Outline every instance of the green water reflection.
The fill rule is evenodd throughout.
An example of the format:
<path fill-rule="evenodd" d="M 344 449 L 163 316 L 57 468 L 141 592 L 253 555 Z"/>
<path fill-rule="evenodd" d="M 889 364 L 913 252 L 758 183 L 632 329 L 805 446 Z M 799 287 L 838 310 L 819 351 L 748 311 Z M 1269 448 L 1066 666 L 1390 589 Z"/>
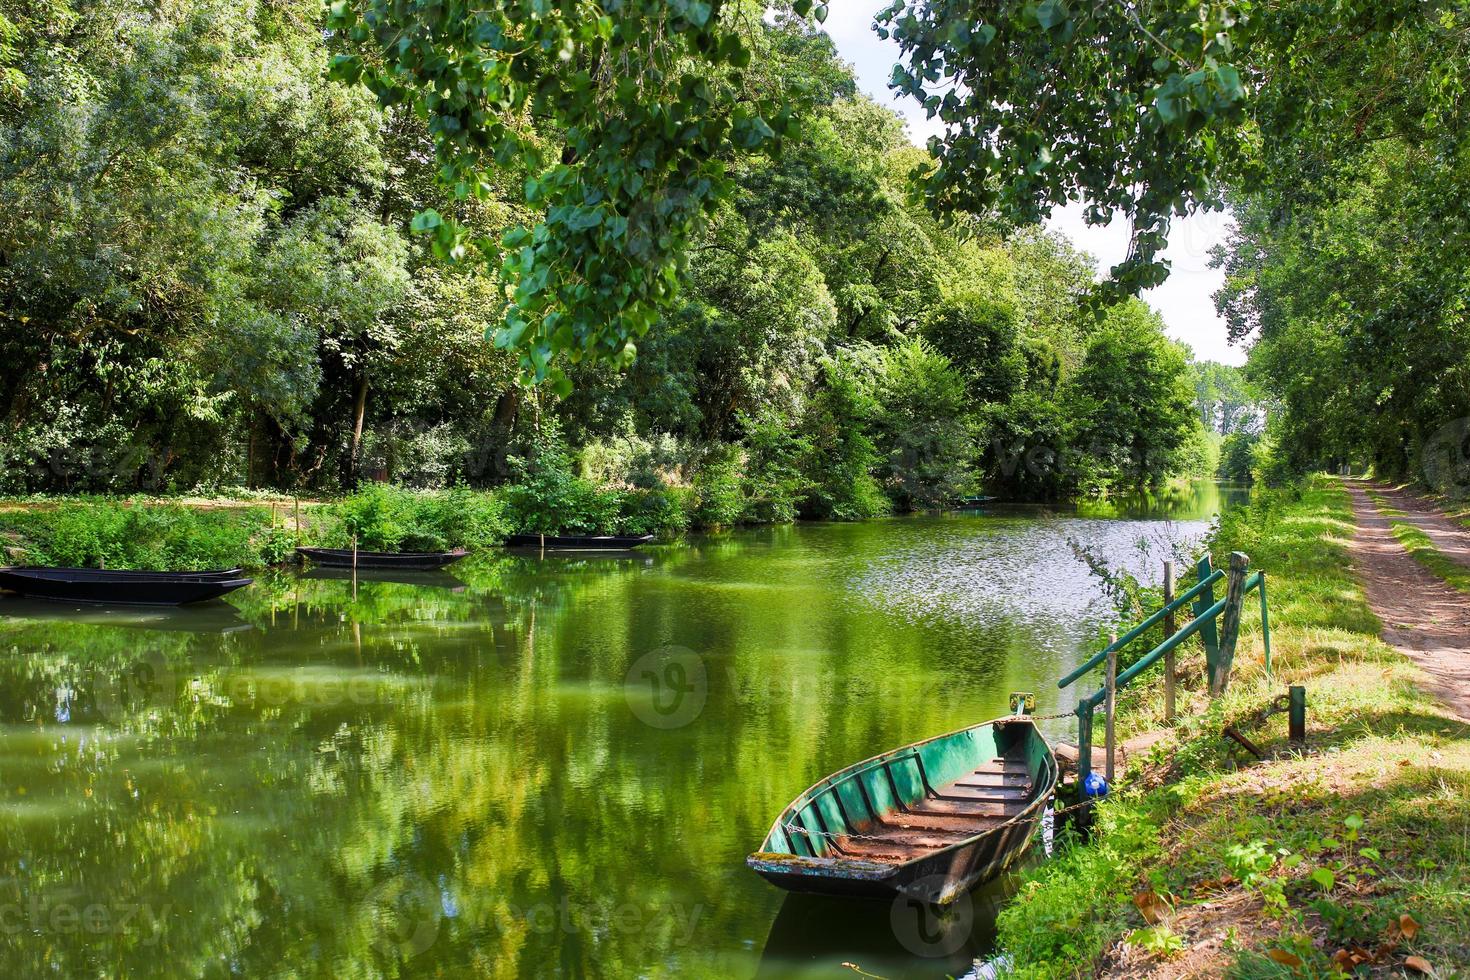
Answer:
<path fill-rule="evenodd" d="M 998 509 L 994 512 L 738 532 L 624 558 L 476 557 L 446 574 L 394 580 L 272 573 L 225 605 L 173 611 L 71 608 L 9 599 L 0 609 L 0 975 L 226 976 L 844 976 L 845 959 L 887 976 L 961 973 L 986 940 L 984 916 L 947 960 L 912 956 L 885 926 L 888 909 L 789 901 L 745 869 L 742 860 L 789 798 L 820 776 L 867 754 L 1002 713 L 1009 690 L 1037 690 L 1044 712 L 1071 706 L 1053 687 L 1096 628 L 1097 593 L 1065 541 L 1072 535 L 1141 564 L 1138 539 L 1198 536 L 1222 499 L 1210 486 L 1187 498 L 1118 511 Z"/>

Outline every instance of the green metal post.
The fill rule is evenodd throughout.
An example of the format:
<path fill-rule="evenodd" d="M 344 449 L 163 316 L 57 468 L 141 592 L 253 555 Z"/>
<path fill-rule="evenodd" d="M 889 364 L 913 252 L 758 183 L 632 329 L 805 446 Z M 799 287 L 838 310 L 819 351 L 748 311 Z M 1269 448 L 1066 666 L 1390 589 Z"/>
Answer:
<path fill-rule="evenodd" d="M 1262 637 L 1264 652 L 1264 664 L 1268 682 L 1272 680 L 1273 674 L 1266 582 L 1265 574 L 1261 571 L 1259 588 Z"/>
<path fill-rule="evenodd" d="M 1216 624 L 1212 620 L 1201 625 L 1199 632 L 1205 652 L 1207 669 L 1206 677 L 1215 677 L 1219 657 L 1219 639 Z M 1214 605 L 1213 584 L 1209 584 L 1202 590 L 1192 606 L 1194 617 L 1198 618 Z M 1213 573 L 1211 557 L 1207 554 L 1200 559 L 1197 568 L 1197 577 L 1200 582 L 1206 582 Z"/>
<path fill-rule="evenodd" d="M 1304 686 L 1292 686 L 1289 690 L 1289 736 L 1291 741 L 1299 745 L 1305 743 L 1306 733 L 1306 699 Z"/>

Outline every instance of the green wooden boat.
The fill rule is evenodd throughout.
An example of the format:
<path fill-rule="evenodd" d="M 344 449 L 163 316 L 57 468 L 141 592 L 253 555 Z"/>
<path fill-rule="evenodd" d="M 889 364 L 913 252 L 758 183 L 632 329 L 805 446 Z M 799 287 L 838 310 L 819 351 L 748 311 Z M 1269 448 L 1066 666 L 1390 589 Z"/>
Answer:
<path fill-rule="evenodd" d="M 805 791 L 778 817 L 760 848 L 747 859 L 747 865 L 772 883 L 791 891 L 867 897 L 904 896 L 941 905 L 1000 874 L 1030 847 L 1057 780 L 1058 767 L 1052 750 L 1031 719 L 1019 715 L 985 723 L 899 748 L 836 772 Z"/>

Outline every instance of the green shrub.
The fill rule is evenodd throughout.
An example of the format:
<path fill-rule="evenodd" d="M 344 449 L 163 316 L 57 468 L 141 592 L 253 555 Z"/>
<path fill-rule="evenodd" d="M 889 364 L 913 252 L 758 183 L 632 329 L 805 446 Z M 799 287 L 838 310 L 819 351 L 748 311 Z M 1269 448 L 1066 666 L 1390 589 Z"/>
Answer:
<path fill-rule="evenodd" d="M 346 548 L 354 542 L 365 551 L 435 551 L 459 548 L 478 548 L 498 543 L 505 535 L 504 504 L 493 494 L 461 488 L 438 492 L 412 491 L 386 484 L 367 484 L 352 495 L 326 507 L 313 539 L 323 545 Z"/>
<path fill-rule="evenodd" d="M 972 479 L 973 462 L 978 454 L 977 430 L 972 411 L 972 400 L 963 377 L 946 358 L 918 337 L 884 352 L 877 384 L 875 416 L 883 485 L 897 507 L 903 510 L 940 507 L 950 502 Z"/>
<path fill-rule="evenodd" d="M 745 472 L 746 490 L 741 521 L 747 523 L 790 523 L 796 519 L 799 501 L 807 494 L 810 484 L 801 470 L 802 461 L 811 454 L 811 443 L 772 410 L 756 418 L 744 417 L 747 451 Z"/>
<path fill-rule="evenodd" d="M 1258 434 L 1246 431 L 1237 431 L 1225 437 L 1221 446 L 1217 475 L 1222 479 L 1249 484 L 1254 478 L 1253 470 L 1255 463 L 1256 450 L 1261 438 Z"/>
<path fill-rule="evenodd" d="M 70 567 L 100 567 L 128 569 L 197 570 L 240 566 L 257 567 L 277 562 L 290 555 L 294 535 L 285 527 L 272 527 L 270 511 L 261 507 L 209 510 L 135 500 L 112 500 L 75 503 L 0 515 L 0 533 L 13 540 L 14 560 L 25 564 Z"/>
<path fill-rule="evenodd" d="M 823 362 L 825 385 L 811 401 L 802 418 L 802 429 L 811 447 L 802 467 L 810 485 L 801 507 L 804 516 L 834 520 L 857 520 L 889 512 L 890 506 L 872 472 L 879 462 L 879 454 L 869 433 L 879 408 L 872 394 L 872 379 L 864 376 L 860 365 L 850 358 L 829 358 Z"/>
<path fill-rule="evenodd" d="M 741 454 L 736 446 L 719 445 L 710 449 L 693 479 L 694 494 L 692 522 L 699 527 L 729 527 L 738 524 L 745 512 L 746 504 L 741 471 Z"/>
<path fill-rule="evenodd" d="M 681 533 L 690 526 L 696 495 L 691 488 L 666 488 L 627 491 L 622 498 L 619 528 L 621 533 L 638 535 L 647 534 L 671 535 Z"/>

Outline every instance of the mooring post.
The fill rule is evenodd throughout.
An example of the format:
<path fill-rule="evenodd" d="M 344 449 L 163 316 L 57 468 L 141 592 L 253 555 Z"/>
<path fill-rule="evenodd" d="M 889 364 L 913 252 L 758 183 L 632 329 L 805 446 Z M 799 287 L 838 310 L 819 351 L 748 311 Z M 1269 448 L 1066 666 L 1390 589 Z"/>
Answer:
<path fill-rule="evenodd" d="M 1198 633 L 1205 652 L 1207 679 L 1213 677 L 1219 653 L 1219 644 L 1217 628 L 1213 619 L 1202 623 Z M 1192 605 L 1192 618 L 1198 618 L 1215 603 L 1214 585 L 1207 585 L 1201 591 Z M 1211 576 L 1214 570 L 1210 556 L 1206 554 L 1199 561 L 1197 567 L 1197 580 L 1202 583 Z"/>
<path fill-rule="evenodd" d="M 1079 719 L 1078 742 L 1078 760 L 1077 764 L 1079 795 L 1084 797 L 1087 778 L 1091 775 L 1092 747 L 1093 707 L 1090 701 L 1085 701 L 1078 705 L 1077 713 Z"/>
<path fill-rule="evenodd" d="M 1176 701 L 1175 675 L 1176 665 L 1176 651 L 1172 648 L 1164 654 L 1164 711 L 1166 724 L 1173 724 L 1175 719 Z M 1164 571 L 1163 596 L 1166 607 L 1172 604 L 1175 598 L 1175 571 L 1173 561 L 1164 561 Z M 1174 611 L 1166 612 L 1163 625 L 1165 641 L 1172 638 L 1177 629 Z"/>
<path fill-rule="evenodd" d="M 1289 738 L 1291 742 L 1299 746 L 1304 745 L 1306 738 L 1306 699 L 1304 686 L 1294 685 L 1289 688 Z"/>
<path fill-rule="evenodd" d="M 1220 635 L 1216 670 L 1210 676 L 1210 692 L 1213 697 L 1222 696 L 1226 691 L 1238 639 L 1249 559 L 1243 552 L 1233 552 L 1230 557 L 1227 594 Z"/>
<path fill-rule="evenodd" d="M 1116 740 L 1115 723 L 1117 660 L 1117 651 L 1110 644 L 1107 661 L 1105 684 L 1105 699 L 1106 779 L 1110 788 L 1115 778 L 1115 762 Z M 1111 644 L 1116 644 L 1116 634 L 1111 639 Z"/>

